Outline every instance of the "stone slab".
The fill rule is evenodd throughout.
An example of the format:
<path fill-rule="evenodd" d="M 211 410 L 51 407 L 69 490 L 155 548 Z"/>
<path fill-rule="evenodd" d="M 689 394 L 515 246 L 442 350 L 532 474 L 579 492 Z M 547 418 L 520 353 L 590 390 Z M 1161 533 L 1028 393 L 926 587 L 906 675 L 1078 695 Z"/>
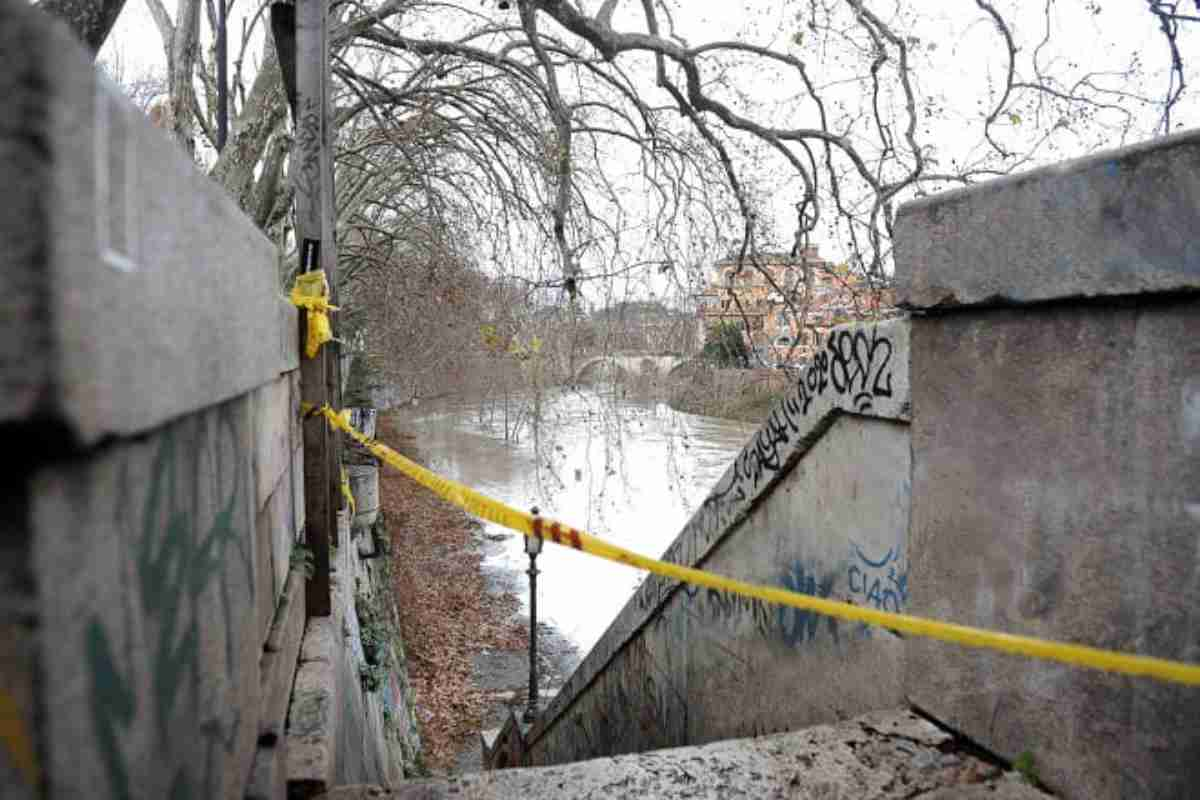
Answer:
<path fill-rule="evenodd" d="M 895 224 L 895 273 L 898 305 L 915 309 L 936 309 L 976 305 L 1017 304 L 1055 300 L 1200 290 L 1200 249 L 1195 236 L 1196 220 L 1200 218 L 1200 131 L 1194 130 L 911 201 L 900 207 Z"/>
<path fill-rule="evenodd" d="M 337 621 L 334 616 L 308 618 L 287 718 L 287 772 L 289 797 L 310 797 L 334 786 L 337 764 L 340 706 L 338 695 Z"/>
<path fill-rule="evenodd" d="M 283 738 L 288 707 L 300 656 L 300 649 L 304 628 L 304 579 L 301 570 L 294 570 L 289 573 L 287 586 L 277 607 L 271 629 L 266 641 L 260 663 L 262 705 L 259 716 L 259 736 L 266 734 L 273 739 Z"/>
<path fill-rule="evenodd" d="M 251 405 L 247 395 L 163 427 L 149 436 L 108 445 L 83 456 L 40 468 L 29 482 L 34 571 L 39 592 L 38 625 L 40 731 L 48 798 L 165 796 L 231 797 L 243 791 L 258 727 L 260 638 L 253 612 L 257 598 Z"/>
<path fill-rule="evenodd" d="M 249 391 L 298 365 L 296 312 L 280 290 L 276 250 L 220 187 L 199 171 L 173 141 L 149 123 L 92 64 L 90 56 L 65 28 L 26 3 L 0 3 L 5 59 L 16 67 L 0 76 L 0 93 L 9 100 L 10 112 L 0 132 L 0 176 L 10 200 L 19 199 L 13 219 L 2 227 L 0 289 L 5 304 L 4 325 L 22 328 L 12 345 L 5 341 L 0 362 L 7 400 L 0 412 L 0 423 L 38 418 L 61 420 L 84 445 L 112 435 L 133 435 Z"/>
<path fill-rule="evenodd" d="M 757 504 L 770 495 L 839 417 L 846 415 L 903 421 L 910 417 L 909 354 L 909 323 L 905 318 L 874 324 L 840 326 L 832 331 L 826 345 L 813 364 L 773 407 L 763 427 L 754 434 L 665 553 L 663 560 L 690 565 L 700 564 L 749 517 Z M 662 618 L 664 606 L 681 587 L 678 582 L 649 575 L 535 724 L 529 736 L 533 748 L 544 731 L 567 719 L 567 710 L 645 624 Z"/>
<path fill-rule="evenodd" d="M 340 786 L 323 796 L 328 800 L 434 800 L 463 797 L 481 800 L 508 798 L 571 800 L 608 797 L 614 800 L 652 800 L 681 797 L 714 800 L 733 798 L 804 798 L 883 800 L 920 797 L 986 797 L 995 800 L 1035 800 L 1050 796 L 1024 783 L 1018 778 L 955 748 L 948 735 L 907 711 L 890 711 L 858 717 L 837 725 L 819 726 L 798 732 L 662 750 L 551 767 L 500 770 L 435 781 L 407 782 L 389 790 L 378 786 Z"/>
<path fill-rule="evenodd" d="M 913 320 L 913 483 L 911 613 L 959 623 L 1200 664 L 1200 298 L 1170 303 L 996 310 Z M 908 641 L 905 687 L 914 704 L 1008 759 L 1033 752 L 1043 781 L 1068 798 L 1189 797 L 1200 779 L 1200 692 L 1189 688 L 914 639 Z"/>

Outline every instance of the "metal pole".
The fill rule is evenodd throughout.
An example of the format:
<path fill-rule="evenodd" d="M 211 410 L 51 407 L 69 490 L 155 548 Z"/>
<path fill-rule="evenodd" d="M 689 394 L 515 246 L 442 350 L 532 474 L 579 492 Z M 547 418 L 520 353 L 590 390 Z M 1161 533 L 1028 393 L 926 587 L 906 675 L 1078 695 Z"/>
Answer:
<path fill-rule="evenodd" d="M 539 572 L 536 567 L 536 554 L 529 554 L 530 566 L 527 572 L 530 584 L 530 615 L 529 678 L 528 701 L 526 710 L 523 718 L 525 722 L 532 723 L 538 712 L 537 650 L 537 594 L 536 579 Z"/>

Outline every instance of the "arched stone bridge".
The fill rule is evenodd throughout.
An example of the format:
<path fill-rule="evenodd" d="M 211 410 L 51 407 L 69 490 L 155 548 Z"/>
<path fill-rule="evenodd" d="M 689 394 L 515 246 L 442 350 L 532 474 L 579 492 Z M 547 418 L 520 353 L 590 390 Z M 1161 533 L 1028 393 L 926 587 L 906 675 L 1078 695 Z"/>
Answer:
<path fill-rule="evenodd" d="M 611 373 L 618 371 L 635 375 L 665 375 L 684 363 L 686 359 L 678 355 L 643 352 L 626 352 L 605 354 L 587 359 L 574 371 L 573 382 L 594 377 L 605 368 Z"/>

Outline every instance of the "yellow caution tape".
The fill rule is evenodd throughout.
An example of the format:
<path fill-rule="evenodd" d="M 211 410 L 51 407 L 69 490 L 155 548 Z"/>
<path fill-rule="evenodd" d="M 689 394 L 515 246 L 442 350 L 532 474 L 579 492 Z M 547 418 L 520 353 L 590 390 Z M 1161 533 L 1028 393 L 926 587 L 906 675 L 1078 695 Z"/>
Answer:
<path fill-rule="evenodd" d="M 426 469 L 351 427 L 348 412 L 338 413 L 324 405 L 307 413 L 322 413 L 334 428 L 339 428 L 383 460 L 448 501 L 477 516 L 523 534 L 553 541 L 602 558 L 689 583 L 827 615 L 966 646 L 989 649 L 1106 671 L 1150 677 L 1169 682 L 1200 686 L 1200 665 L 998 632 L 864 607 L 725 577 L 682 565 L 652 559 L 604 541 L 565 524 L 522 512 Z"/>
<path fill-rule="evenodd" d="M 324 270 L 319 269 L 299 275 L 291 291 L 290 299 L 294 305 L 307 310 L 308 318 L 305 354 L 307 358 L 314 358 L 319 351 L 320 346 L 333 338 L 328 312 L 338 309 L 328 302 L 329 286 Z"/>
<path fill-rule="evenodd" d="M 344 465 L 341 469 L 341 490 L 344 498 L 350 511 L 350 517 L 353 518 L 356 514 L 356 502 L 350 487 L 348 473 Z"/>

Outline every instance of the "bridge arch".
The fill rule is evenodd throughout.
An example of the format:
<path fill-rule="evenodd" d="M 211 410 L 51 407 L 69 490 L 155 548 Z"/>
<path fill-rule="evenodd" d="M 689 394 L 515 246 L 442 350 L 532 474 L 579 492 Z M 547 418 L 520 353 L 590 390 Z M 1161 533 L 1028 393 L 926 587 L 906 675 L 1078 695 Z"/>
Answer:
<path fill-rule="evenodd" d="M 610 370 L 636 375 L 667 375 L 686 361 L 682 356 L 647 352 L 632 352 L 630 353 L 612 353 L 595 356 L 585 360 L 573 371 L 572 382 L 576 382 L 585 378 L 600 365 L 607 365 Z"/>

